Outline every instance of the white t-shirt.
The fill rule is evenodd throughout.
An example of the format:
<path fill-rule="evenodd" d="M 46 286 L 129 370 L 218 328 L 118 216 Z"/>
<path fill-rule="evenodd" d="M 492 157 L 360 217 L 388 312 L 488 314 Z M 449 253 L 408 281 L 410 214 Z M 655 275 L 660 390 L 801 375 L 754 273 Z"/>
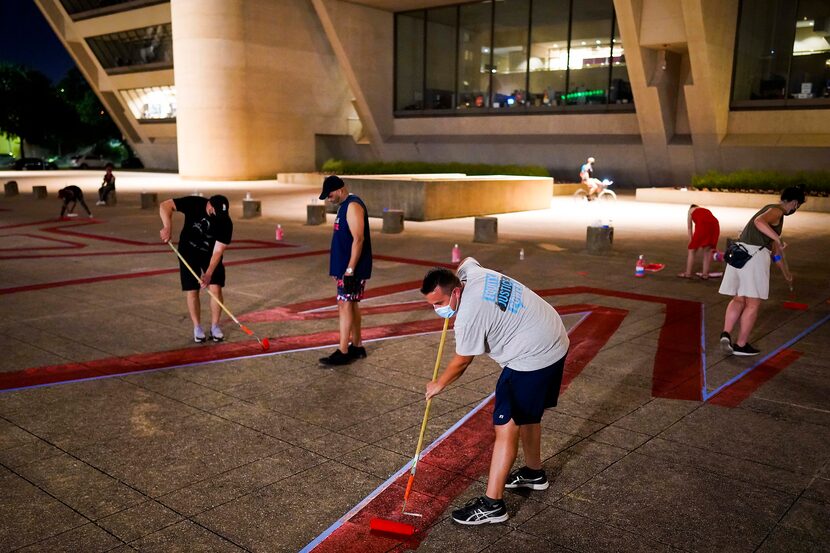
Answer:
<path fill-rule="evenodd" d="M 535 293 L 520 283 L 497 272 L 483 268 L 474 258 L 467 258 L 457 270 L 457 275 L 464 285 L 455 323 L 456 349 L 457 355 L 472 356 L 486 353 L 503 367 L 507 366 L 516 371 L 532 371 L 542 369 L 560 360 L 568 351 L 569 339 L 562 320 L 554 308 Z"/>

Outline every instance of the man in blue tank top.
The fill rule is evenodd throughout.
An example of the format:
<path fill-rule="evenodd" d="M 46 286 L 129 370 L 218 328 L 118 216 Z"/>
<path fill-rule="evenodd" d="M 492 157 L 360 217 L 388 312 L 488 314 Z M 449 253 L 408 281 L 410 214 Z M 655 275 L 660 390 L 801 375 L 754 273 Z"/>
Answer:
<path fill-rule="evenodd" d="M 332 366 L 346 365 L 357 359 L 366 357 L 366 350 L 361 344 L 361 318 L 359 304 L 364 295 L 365 283 L 371 276 L 372 264 L 372 253 L 367 210 L 362 200 L 349 192 L 343 180 L 337 176 L 331 175 L 324 180 L 322 191 L 319 198 L 339 206 L 335 219 L 331 247 L 329 274 L 336 280 L 339 317 L 339 348 L 330 355 L 319 360 L 321 364 Z"/>

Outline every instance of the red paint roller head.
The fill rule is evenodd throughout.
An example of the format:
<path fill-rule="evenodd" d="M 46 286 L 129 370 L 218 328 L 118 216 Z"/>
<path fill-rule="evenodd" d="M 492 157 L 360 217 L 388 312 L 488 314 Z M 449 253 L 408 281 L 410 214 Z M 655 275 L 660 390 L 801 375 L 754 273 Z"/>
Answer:
<path fill-rule="evenodd" d="M 406 536 L 410 536 L 414 535 L 416 530 L 414 526 L 407 524 L 380 518 L 372 518 L 370 521 L 370 529 L 376 531 L 377 531 Z"/>
<path fill-rule="evenodd" d="M 266 338 L 262 338 L 261 343 L 263 350 L 268 351 L 270 348 L 270 343 L 267 337 Z"/>

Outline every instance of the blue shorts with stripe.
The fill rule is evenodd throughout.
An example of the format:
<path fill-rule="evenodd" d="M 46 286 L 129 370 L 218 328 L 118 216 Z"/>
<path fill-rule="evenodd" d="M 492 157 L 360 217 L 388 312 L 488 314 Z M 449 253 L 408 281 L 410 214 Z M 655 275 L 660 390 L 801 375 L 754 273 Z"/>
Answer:
<path fill-rule="evenodd" d="M 512 419 L 517 425 L 535 424 L 540 422 L 545 409 L 556 406 L 560 390 L 565 362 L 567 354 L 550 366 L 533 371 L 517 371 L 505 366 L 496 386 L 493 420 L 494 425 L 504 425 Z"/>

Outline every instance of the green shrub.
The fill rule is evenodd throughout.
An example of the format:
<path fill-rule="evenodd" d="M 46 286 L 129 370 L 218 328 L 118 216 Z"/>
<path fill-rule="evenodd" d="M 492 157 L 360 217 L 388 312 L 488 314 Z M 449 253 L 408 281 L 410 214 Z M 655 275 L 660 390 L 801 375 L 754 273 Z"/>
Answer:
<path fill-rule="evenodd" d="M 394 174 L 463 173 L 469 175 L 508 175 L 550 177 L 548 170 L 540 166 L 500 165 L 457 163 L 436 163 L 405 161 L 381 162 L 358 162 L 342 160 L 329 159 L 321 167 L 322 172 L 342 175 L 355 174 Z"/>
<path fill-rule="evenodd" d="M 692 186 L 699 189 L 704 188 L 728 191 L 746 191 L 779 193 L 787 187 L 796 186 L 802 187 L 807 195 L 820 196 L 830 195 L 830 171 L 785 173 L 774 171 L 753 171 L 746 170 L 729 173 L 721 173 L 713 170 L 702 175 L 693 175 L 692 180 Z"/>

